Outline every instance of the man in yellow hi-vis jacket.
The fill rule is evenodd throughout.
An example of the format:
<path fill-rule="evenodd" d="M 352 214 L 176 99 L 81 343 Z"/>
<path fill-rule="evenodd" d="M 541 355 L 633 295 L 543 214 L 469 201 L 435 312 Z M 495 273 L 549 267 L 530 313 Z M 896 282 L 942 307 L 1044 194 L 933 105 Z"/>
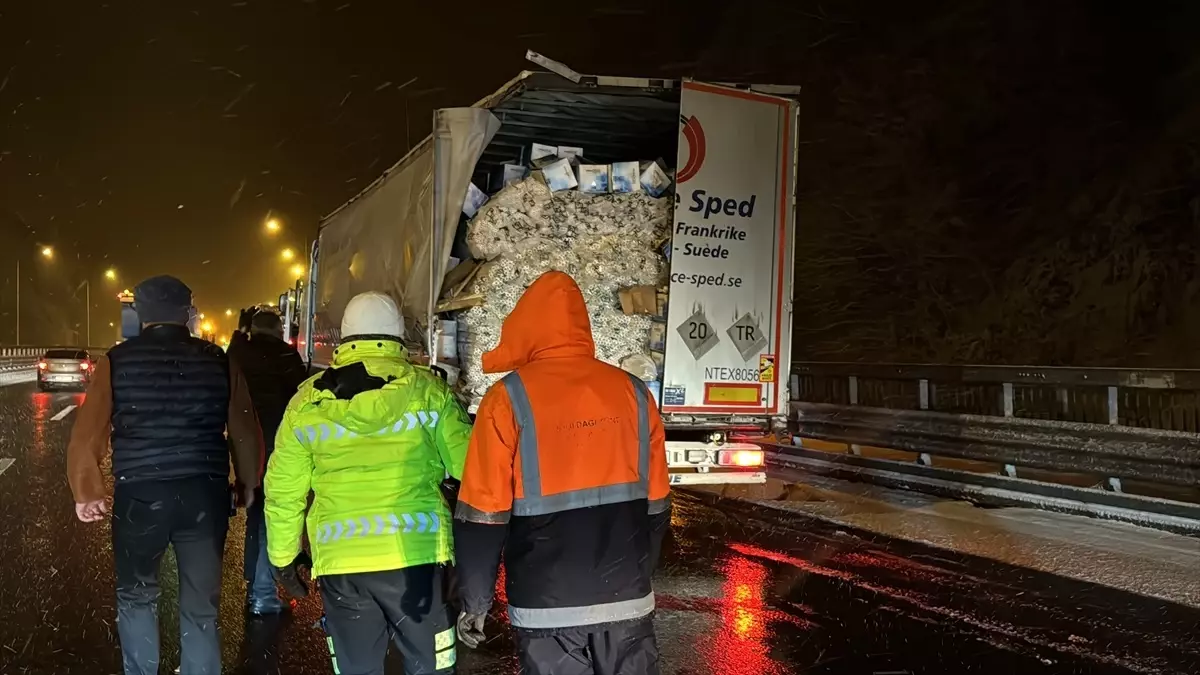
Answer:
<path fill-rule="evenodd" d="M 402 344 L 403 322 L 394 300 L 384 294 L 366 293 L 352 298 L 343 315 L 341 345 L 335 350 L 332 368 L 304 382 L 286 410 L 264 480 L 269 557 L 283 586 L 295 596 L 308 593 L 297 572 L 309 490 L 315 495 L 307 516 L 307 533 L 312 548 L 313 576 L 319 577 L 335 669 L 341 675 L 382 675 L 389 634 L 394 635 L 409 674 L 454 673 L 455 656 L 454 624 L 443 592 L 444 565 L 453 560 L 451 515 L 439 486 L 445 478 L 461 479 L 471 429 L 468 417 L 442 379 L 426 369 L 410 364 Z"/>

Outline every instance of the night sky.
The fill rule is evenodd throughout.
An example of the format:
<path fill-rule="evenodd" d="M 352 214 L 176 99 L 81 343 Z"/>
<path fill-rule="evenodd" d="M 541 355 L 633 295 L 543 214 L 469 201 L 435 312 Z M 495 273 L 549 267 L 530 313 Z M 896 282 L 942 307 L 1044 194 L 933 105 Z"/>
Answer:
<path fill-rule="evenodd" d="M 810 88 L 802 110 L 829 123 L 848 83 L 895 79 L 871 60 L 918 52 L 933 67 L 965 60 L 944 42 L 971 49 L 984 31 L 1001 35 L 999 54 L 1019 44 L 1031 52 L 1001 67 L 1036 73 L 1038 54 L 1075 49 L 1073 59 L 1131 48 L 1149 36 L 1142 30 L 1124 45 L 1114 32 L 1132 30 L 1129 16 L 1079 22 L 1080 10 L 1036 9 L 1046 3 L 1024 2 L 1025 10 L 992 10 L 993 2 L 803 2 L 759 0 L 731 3 L 678 0 L 605 0 L 597 5 L 528 3 L 528 11 L 488 2 L 433 3 L 351 0 L 82 0 L 31 2 L 0 3 L 0 236 L 0 343 L 13 340 L 13 266 L 22 260 L 22 340 L 63 342 L 83 322 L 82 281 L 92 282 L 94 343 L 105 344 L 117 315 L 116 291 L 154 273 L 172 273 L 193 287 L 198 308 L 210 313 L 275 299 L 291 280 L 277 252 L 286 245 L 300 250 L 321 217 L 357 193 L 427 133 L 433 107 L 471 104 L 527 67 L 524 50 L 534 49 L 584 72 L 788 83 Z M 805 143 L 825 144 L 826 133 L 815 123 L 801 131 Z M 280 218 L 286 230 L 273 240 L 262 230 L 267 216 Z M 1136 53 L 1119 79 L 1145 81 Z M 909 114 L 883 97 L 877 115 Z M 1037 80 L 1032 94 L 1052 96 L 1055 83 Z M 37 253 L 43 244 L 56 247 L 56 259 L 48 264 Z M 1026 22 L 1049 26 L 1033 35 L 1021 35 Z M 112 265 L 121 281 L 108 284 L 102 274 Z M 1059 111 L 1064 129 L 1072 126 L 1069 105 Z M 950 19 L 962 21 L 965 31 L 950 31 Z M 1076 28 L 1088 37 L 1065 39 Z M 1150 28 L 1171 23 L 1159 16 Z"/>
<path fill-rule="evenodd" d="M 13 270 L 17 255 L 23 260 L 23 341 L 63 340 L 65 327 L 83 322 L 83 302 L 69 300 L 84 279 L 92 280 L 95 334 L 116 318 L 117 303 L 97 300 L 154 273 L 177 274 L 193 288 L 198 307 L 210 313 L 276 298 L 290 280 L 277 252 L 284 246 L 301 248 L 321 217 L 358 192 L 427 133 L 433 107 L 468 105 L 525 68 L 524 49 L 535 48 L 584 70 L 662 72 L 662 66 L 680 68 L 678 57 L 664 58 L 675 40 L 650 38 L 672 12 L 663 4 L 653 17 L 636 2 L 607 2 L 605 8 L 566 17 L 542 11 L 510 13 L 497 4 L 480 2 L 481 12 L 436 13 L 438 3 L 365 2 L 360 0 L 109 1 L 75 0 L 59 2 L 4 2 L 0 11 L 0 229 L 7 244 L 0 253 L 2 341 L 12 340 Z M 268 213 L 284 221 L 286 232 L 273 241 L 262 235 Z M 54 245 L 58 258 L 49 266 L 36 254 L 42 245 Z M 109 265 L 117 267 L 121 282 L 106 286 L 103 274 Z"/>

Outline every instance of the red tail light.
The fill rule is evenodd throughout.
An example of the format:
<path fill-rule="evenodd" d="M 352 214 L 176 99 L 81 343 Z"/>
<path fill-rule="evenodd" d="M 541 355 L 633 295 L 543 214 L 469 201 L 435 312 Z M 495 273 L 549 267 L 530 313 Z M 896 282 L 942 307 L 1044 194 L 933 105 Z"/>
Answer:
<path fill-rule="evenodd" d="M 39 361 L 37 365 L 39 369 L 39 370 L 43 370 L 47 369 L 48 365 L 45 361 Z"/>
<path fill-rule="evenodd" d="M 80 371 L 87 371 L 91 368 L 91 364 L 86 361 L 84 361 L 79 364 Z"/>
<path fill-rule="evenodd" d="M 764 462 L 764 452 L 760 450 L 726 450 L 719 452 L 718 458 L 718 464 L 724 466 L 751 467 L 761 466 Z"/>

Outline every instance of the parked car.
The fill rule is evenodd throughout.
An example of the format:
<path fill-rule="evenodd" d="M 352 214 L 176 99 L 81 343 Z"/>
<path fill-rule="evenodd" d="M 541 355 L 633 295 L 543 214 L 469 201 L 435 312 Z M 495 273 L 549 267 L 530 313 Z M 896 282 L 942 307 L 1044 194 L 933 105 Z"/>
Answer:
<path fill-rule="evenodd" d="M 71 349 L 50 349 L 40 358 L 37 365 L 37 379 L 39 390 L 44 391 L 63 389 L 81 390 L 86 389 L 95 365 L 86 350 Z"/>

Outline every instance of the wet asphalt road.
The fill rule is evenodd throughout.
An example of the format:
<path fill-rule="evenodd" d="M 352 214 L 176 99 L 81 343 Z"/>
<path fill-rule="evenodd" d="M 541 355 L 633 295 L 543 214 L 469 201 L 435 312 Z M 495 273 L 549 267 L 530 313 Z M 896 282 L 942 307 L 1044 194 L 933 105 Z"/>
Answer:
<path fill-rule="evenodd" d="M 810 519 L 784 516 L 738 502 L 718 502 L 680 496 L 657 587 L 657 624 L 664 673 L 733 675 L 798 673 L 887 675 L 957 673 L 1200 673 L 1200 611 L 1005 565 L 848 531 Z M 79 394 L 37 394 L 31 384 L 0 387 L 0 673 L 119 673 L 119 653 L 115 636 L 111 550 L 107 524 L 88 526 L 75 521 L 64 474 L 66 442 Z M 236 521 L 227 548 L 222 625 L 227 673 L 332 673 L 321 633 L 313 625 L 320 613 L 316 599 L 308 599 L 277 622 L 246 621 L 242 616 L 241 521 Z M 460 653 L 460 673 L 517 673 L 507 629 L 498 618 L 487 626 L 492 638 L 476 653 Z M 162 616 L 164 673 L 177 664 L 174 561 L 164 564 Z"/>

